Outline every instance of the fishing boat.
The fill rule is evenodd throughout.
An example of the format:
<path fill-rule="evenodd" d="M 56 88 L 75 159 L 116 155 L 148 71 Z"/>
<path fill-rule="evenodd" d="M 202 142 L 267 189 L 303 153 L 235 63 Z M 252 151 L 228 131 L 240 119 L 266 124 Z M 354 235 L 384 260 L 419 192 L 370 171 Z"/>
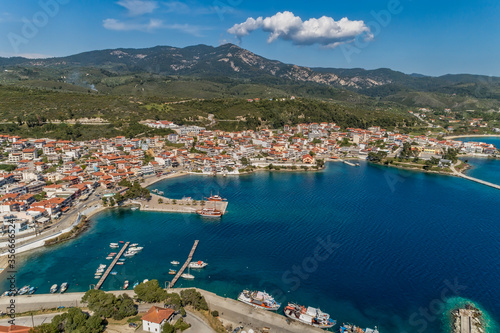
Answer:
<path fill-rule="evenodd" d="M 96 273 L 102 273 L 106 270 L 103 268 L 102 269 L 98 269 L 97 268 Z"/>
<path fill-rule="evenodd" d="M 65 292 L 68 288 L 68 284 L 69 283 L 65 282 L 61 284 L 60 291 L 61 294 Z"/>
<path fill-rule="evenodd" d="M 221 211 L 214 208 L 204 208 L 200 210 L 196 210 L 196 213 L 201 216 L 206 217 L 220 217 L 223 215 Z"/>
<path fill-rule="evenodd" d="M 119 260 L 120 262 L 124 262 L 127 260 L 124 258 L 120 258 Z"/>
<path fill-rule="evenodd" d="M 131 246 L 129 247 L 135 247 L 139 245 L 138 243 L 134 243 L 129 245 Z"/>
<path fill-rule="evenodd" d="M 125 242 L 123 241 L 119 241 L 120 244 L 123 244 Z"/>
<path fill-rule="evenodd" d="M 119 244 L 117 243 L 110 243 L 110 248 L 119 248 Z"/>
<path fill-rule="evenodd" d="M 95 279 L 99 279 L 102 277 L 99 275 L 95 275 Z"/>
<path fill-rule="evenodd" d="M 99 267 L 99 269 L 102 269 L 107 267 L 107 265 L 105 264 L 100 264 Z"/>
<path fill-rule="evenodd" d="M 123 254 L 123 256 L 128 257 L 132 257 L 137 253 L 125 252 L 127 253 Z"/>
<path fill-rule="evenodd" d="M 122 261 L 120 261 L 115 264 L 117 265 L 124 265 L 124 262 Z"/>
<path fill-rule="evenodd" d="M 340 327 L 339 332 L 344 333 L 379 333 L 378 329 L 375 325 L 375 329 L 368 328 L 364 329 L 361 328 L 357 326 L 350 324 L 344 324 Z"/>
<path fill-rule="evenodd" d="M 104 273 L 102 272 L 97 272 L 96 271 L 95 276 L 100 276 Z"/>
<path fill-rule="evenodd" d="M 133 247 L 129 248 L 129 251 L 133 252 L 137 252 L 142 250 L 144 248 L 142 247 Z"/>
<path fill-rule="evenodd" d="M 6 291 L 1 295 L 4 296 L 10 296 L 11 292 L 12 291 Z"/>
<path fill-rule="evenodd" d="M 189 267 L 195 269 L 200 269 L 206 267 L 208 264 L 206 262 L 200 261 L 196 261 L 198 262 L 191 262 L 189 263 Z"/>
<path fill-rule="evenodd" d="M 30 294 L 30 295 L 35 293 L 37 289 L 36 287 L 30 287 L 29 292 L 28 290 L 28 294 Z"/>
<path fill-rule="evenodd" d="M 148 279 L 144 279 L 143 282 L 144 283 L 148 282 L 149 280 Z"/>
<path fill-rule="evenodd" d="M 52 285 L 50 289 L 50 293 L 56 293 L 58 289 L 58 285 L 57 284 L 53 284 L 55 285 Z"/>
<path fill-rule="evenodd" d="M 175 275 L 177 271 L 172 269 L 169 269 L 169 274 L 171 275 Z"/>
<path fill-rule="evenodd" d="M 105 258 L 107 259 L 105 260 L 110 260 L 114 258 L 109 256 Z"/>
<path fill-rule="evenodd" d="M 261 308 L 267 310 L 271 310 L 276 311 L 282 305 L 276 301 L 273 297 L 264 291 L 255 291 L 243 290 L 238 297 L 238 300 L 249 305 L 251 305 L 257 308 Z"/>
<path fill-rule="evenodd" d="M 162 195 L 165 193 L 162 191 L 158 191 L 158 195 Z"/>
<path fill-rule="evenodd" d="M 138 207 L 134 207 L 136 206 L 130 208 L 132 209 L 130 210 L 134 211 L 138 209 Z"/>
<path fill-rule="evenodd" d="M 123 288 L 124 290 L 128 289 L 129 285 L 129 281 L 127 279 L 124 283 Z"/>
<path fill-rule="evenodd" d="M 135 289 L 135 287 L 139 285 L 139 282 L 137 282 L 133 285 L 133 289 Z"/>
<path fill-rule="evenodd" d="M 19 290 L 18 294 L 21 295 L 23 295 L 27 293 L 28 293 L 28 292 L 30 288 L 30 286 L 28 285 L 23 287 Z"/>
<path fill-rule="evenodd" d="M 118 253 L 113 252 L 108 255 L 109 256 L 113 256 L 117 254 Z"/>
<path fill-rule="evenodd" d="M 181 263 L 177 261 L 171 261 L 170 263 L 173 265 L 178 265 Z"/>
<path fill-rule="evenodd" d="M 336 321 L 330 318 L 329 314 L 323 312 L 319 309 L 311 307 L 307 307 L 299 305 L 292 303 L 288 303 L 284 310 L 285 315 L 289 318 L 300 322 L 309 325 L 320 328 L 330 328 L 336 325 Z"/>
<path fill-rule="evenodd" d="M 117 272 L 115 271 L 113 271 L 109 274 L 113 275 L 117 275 Z"/>
<path fill-rule="evenodd" d="M 151 190 L 151 192 L 156 193 L 158 193 L 158 189 L 155 189 Z"/>

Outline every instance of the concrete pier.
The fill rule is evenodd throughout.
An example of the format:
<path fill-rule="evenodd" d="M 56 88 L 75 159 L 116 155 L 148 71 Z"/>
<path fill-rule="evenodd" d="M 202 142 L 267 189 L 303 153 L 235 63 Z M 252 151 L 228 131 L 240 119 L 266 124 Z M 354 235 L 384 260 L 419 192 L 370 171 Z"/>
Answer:
<path fill-rule="evenodd" d="M 196 210 L 199 210 L 203 208 L 215 208 L 222 211 L 224 215 L 227 209 L 228 203 L 227 201 L 220 202 L 210 201 L 206 201 L 202 206 L 200 201 L 188 200 L 176 200 L 174 205 L 174 200 L 151 193 L 151 200 L 147 201 L 142 201 L 132 202 L 140 205 L 140 210 L 143 211 L 168 212 L 187 213 L 196 213 Z M 159 204 L 159 200 L 163 202 Z M 196 202 L 196 205 L 193 204 Z"/>
<path fill-rule="evenodd" d="M 454 167 L 455 166 L 451 166 L 451 169 L 456 176 L 472 181 L 485 185 L 491 187 L 498 189 L 500 189 L 500 185 L 499 185 L 489 182 L 472 177 L 466 175 L 462 173 L 457 171 Z"/>

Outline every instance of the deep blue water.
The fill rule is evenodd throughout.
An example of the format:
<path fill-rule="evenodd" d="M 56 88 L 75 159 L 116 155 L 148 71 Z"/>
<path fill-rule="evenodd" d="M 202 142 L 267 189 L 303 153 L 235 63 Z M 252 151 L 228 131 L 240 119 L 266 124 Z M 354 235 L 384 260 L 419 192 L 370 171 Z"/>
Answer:
<path fill-rule="evenodd" d="M 460 296 L 474 301 L 491 314 L 496 321 L 500 320 L 499 258 L 500 254 L 500 199 L 498 190 L 459 178 L 404 171 L 362 163 L 360 168 L 338 163 L 330 163 L 325 171 L 316 173 L 259 173 L 238 177 L 216 177 L 188 176 L 159 183 L 154 186 L 173 199 L 188 196 L 198 199 L 218 192 L 229 200 L 228 213 L 218 221 L 211 221 L 194 215 L 144 212 L 121 209 L 105 212 L 93 218 L 95 222 L 90 230 L 72 242 L 29 254 L 18 273 L 19 284 L 39 285 L 41 292 L 47 292 L 51 284 L 70 281 L 70 291 L 84 291 L 95 281 L 93 272 L 110 251 L 108 243 L 126 240 L 144 245 L 146 249 L 122 266 L 116 266 L 117 275 L 108 277 L 103 289 L 120 288 L 124 280 L 158 279 L 162 285 L 172 277 L 168 273 L 171 260 L 184 261 L 195 239 L 201 240 L 194 259 L 206 260 L 210 265 L 201 272 L 190 271 L 197 277 L 193 282 L 180 281 L 177 286 L 196 286 L 234 299 L 242 288 L 266 289 L 281 301 L 293 301 L 322 308 L 340 322 L 353 322 L 363 326 L 379 326 L 382 333 L 425 332 L 443 332 L 441 313 L 445 305 L 441 297 Z M 318 249 L 319 239 L 336 244 L 331 255 Z M 458 293 L 446 292 L 450 283 L 459 283 Z"/>

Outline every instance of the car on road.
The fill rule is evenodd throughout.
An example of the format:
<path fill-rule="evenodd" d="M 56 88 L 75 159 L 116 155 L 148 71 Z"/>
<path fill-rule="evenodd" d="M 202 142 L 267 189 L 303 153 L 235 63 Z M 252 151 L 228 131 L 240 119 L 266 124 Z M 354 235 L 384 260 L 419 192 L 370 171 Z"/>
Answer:
<path fill-rule="evenodd" d="M 136 328 L 139 326 L 135 323 L 129 323 L 129 325 L 128 326 L 132 328 Z"/>

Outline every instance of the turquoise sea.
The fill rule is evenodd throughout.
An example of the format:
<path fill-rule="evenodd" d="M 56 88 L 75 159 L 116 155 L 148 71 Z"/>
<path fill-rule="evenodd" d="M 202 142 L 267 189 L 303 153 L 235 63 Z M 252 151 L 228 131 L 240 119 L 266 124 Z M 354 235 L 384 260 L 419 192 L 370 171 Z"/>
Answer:
<path fill-rule="evenodd" d="M 166 196 L 179 199 L 187 195 L 199 200 L 213 192 L 227 198 L 229 202 L 228 213 L 218 221 L 187 214 L 155 213 L 122 209 L 108 210 L 93 218 L 91 229 L 74 241 L 46 249 L 40 249 L 26 256 L 18 272 L 18 283 L 39 286 L 39 292 L 47 292 L 52 284 L 69 281 L 71 291 L 85 291 L 96 281 L 93 273 L 111 250 L 108 243 L 122 240 L 140 243 L 145 249 L 122 266 L 116 266 L 117 275 L 108 277 L 103 290 L 119 289 L 125 280 L 158 279 L 162 285 L 173 277 L 167 274 L 172 260 L 184 261 L 195 239 L 201 240 L 194 259 L 207 261 L 210 265 L 202 271 L 190 271 L 197 278 L 188 282 L 180 280 L 179 287 L 195 286 L 215 292 L 220 295 L 235 298 L 242 288 L 265 289 L 283 302 L 292 301 L 307 305 L 318 306 L 340 322 L 351 322 L 367 327 L 378 326 L 381 333 L 426 332 L 447 332 L 445 311 L 455 299 L 472 300 L 489 314 L 490 332 L 500 332 L 494 325 L 500 321 L 500 289 L 498 283 L 500 276 L 500 224 L 500 194 L 498 190 L 459 178 L 405 171 L 362 163 L 359 168 L 337 163 L 329 163 L 325 171 L 314 173 L 259 173 L 237 177 L 216 177 L 188 176 L 158 183 L 152 187 L 165 192 Z M 474 171 L 477 177 L 489 173 L 480 164 Z M 320 244 L 333 244 L 326 252 Z M 491 161 L 491 166 L 498 168 L 500 161 Z"/>

